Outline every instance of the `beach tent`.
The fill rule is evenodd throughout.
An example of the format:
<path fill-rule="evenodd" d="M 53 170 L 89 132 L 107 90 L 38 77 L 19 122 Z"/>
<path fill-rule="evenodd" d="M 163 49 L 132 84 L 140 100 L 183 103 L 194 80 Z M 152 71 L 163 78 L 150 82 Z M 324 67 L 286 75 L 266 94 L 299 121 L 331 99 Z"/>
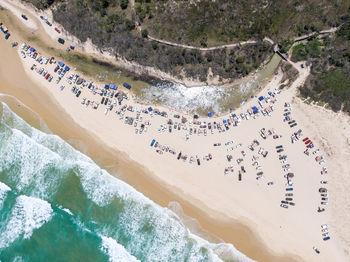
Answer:
<path fill-rule="evenodd" d="M 198 115 L 194 115 L 193 117 L 194 119 L 198 119 L 200 117 Z"/>
<path fill-rule="evenodd" d="M 109 89 L 109 85 L 105 84 L 104 88 L 107 89 Z"/>
<path fill-rule="evenodd" d="M 153 110 L 152 107 L 149 107 L 148 110 L 150 112 Z"/>
<path fill-rule="evenodd" d="M 10 36 L 10 34 L 6 34 L 5 37 L 6 41 Z"/>
<path fill-rule="evenodd" d="M 261 95 L 258 99 L 260 100 L 258 101 L 261 101 L 265 98 L 262 96 Z"/>
<path fill-rule="evenodd" d="M 254 98 L 254 96 L 251 96 L 251 98 Z"/>
<path fill-rule="evenodd" d="M 213 117 L 213 113 L 211 112 L 209 112 L 208 115 L 208 117 Z"/>
<path fill-rule="evenodd" d="M 59 61 L 58 60 L 58 65 L 62 67 L 64 66 L 64 63 Z"/>
<path fill-rule="evenodd" d="M 69 66 L 65 66 L 65 71 L 69 71 L 70 70 Z"/>
<path fill-rule="evenodd" d="M 123 86 L 128 89 L 131 89 L 131 85 L 127 84 L 129 83 L 124 83 Z"/>
<path fill-rule="evenodd" d="M 227 123 L 227 119 L 226 121 L 224 118 L 223 123 Z"/>
<path fill-rule="evenodd" d="M 110 89 L 117 90 L 117 86 L 113 84 L 110 84 L 109 87 Z"/>
<path fill-rule="evenodd" d="M 74 50 L 75 48 L 75 47 L 71 45 L 70 48 L 70 49 Z"/>
<path fill-rule="evenodd" d="M 258 108 L 255 106 L 253 106 L 252 109 L 254 114 L 258 113 Z"/>
<path fill-rule="evenodd" d="M 35 52 L 35 48 L 31 47 L 29 50 L 31 51 L 29 52 Z"/>
<path fill-rule="evenodd" d="M 66 50 L 69 52 L 70 50 L 69 46 Z"/>

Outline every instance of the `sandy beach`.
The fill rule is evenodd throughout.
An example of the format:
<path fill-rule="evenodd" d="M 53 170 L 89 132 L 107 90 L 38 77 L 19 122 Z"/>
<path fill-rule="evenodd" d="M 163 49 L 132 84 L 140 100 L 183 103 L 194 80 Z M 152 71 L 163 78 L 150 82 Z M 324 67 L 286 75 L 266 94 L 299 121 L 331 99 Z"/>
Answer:
<path fill-rule="evenodd" d="M 41 65 L 28 56 L 24 58 L 20 55 L 22 40 L 14 32 L 10 41 L 19 41 L 19 48 L 10 48 L 10 42 L 1 39 L 0 44 L 2 55 L 0 71 L 1 79 L 0 92 L 16 97 L 40 116 L 51 130 L 93 158 L 98 164 L 105 167 L 162 206 L 167 206 L 170 201 L 179 202 L 187 215 L 196 219 L 204 230 L 228 243 L 232 243 L 238 250 L 257 261 L 349 261 L 348 249 L 350 237 L 348 222 L 349 196 L 345 195 L 348 183 L 347 177 L 350 167 L 347 161 L 349 157 L 349 117 L 341 113 L 335 114 L 325 109 L 303 103 L 297 96 L 297 88 L 307 79 L 309 68 L 302 69 L 299 64 L 293 64 L 299 72 L 299 76 L 289 89 L 277 92 L 283 73 L 278 73 L 257 96 L 271 97 L 264 102 L 263 108 L 258 107 L 258 98 L 253 98 L 233 113 L 239 115 L 256 105 L 260 110 L 271 105 L 275 109 L 268 115 L 250 116 L 249 120 L 241 120 L 238 126 L 229 125 L 229 129 L 219 133 L 217 129 L 205 134 L 188 134 L 197 126 L 189 121 L 178 130 L 169 131 L 167 121 L 180 122 L 173 114 L 179 114 L 192 121 L 192 116 L 157 106 L 160 111 L 167 112 L 168 117 L 140 113 L 144 122 L 150 122 L 146 132 L 135 134 L 135 126 L 125 124 L 115 112 L 125 105 L 134 107 L 134 112 L 125 111 L 125 116 L 135 116 L 138 108 L 145 110 L 148 106 L 136 104 L 130 93 L 120 106 L 116 105 L 111 112 L 101 105 L 95 110 L 82 104 L 83 98 L 100 103 L 102 97 L 85 87 L 80 87 L 81 93 L 78 99 L 71 91 L 73 85 L 67 83 L 65 78 L 73 72 L 68 72 L 60 83 L 56 84 L 57 74 L 53 73 L 56 64 Z M 294 174 L 293 183 L 294 205 L 284 209 L 280 205 L 286 194 L 286 174 L 275 148 L 283 145 L 283 154 L 288 156 L 287 163 Z M 324 213 L 316 212 L 321 200 L 318 188 L 327 186 L 331 197 Z M 290 117 L 298 124 L 292 128 L 283 120 L 286 108 L 285 103 L 291 103 Z M 35 71 L 43 66 L 55 77 L 50 83 Z M 153 139 L 175 151 L 175 156 L 163 148 L 157 150 L 149 145 Z M 302 140 L 308 136 L 315 146 L 308 156 L 304 153 L 306 147 Z M 328 224 L 331 240 L 322 241 L 322 224 Z M 264 140 L 259 132 L 262 128 L 274 131 L 276 136 L 283 136 L 275 139 L 270 134 Z M 203 122 L 221 122 L 230 116 L 226 116 L 218 118 L 199 118 Z M 291 135 L 301 129 L 303 135 L 299 141 L 291 143 Z M 315 156 L 324 156 L 326 162 L 322 166 L 315 160 Z M 260 144 L 252 152 L 248 147 L 256 139 Z M 176 159 L 179 153 L 189 156 L 186 161 Z M 268 152 L 266 158 L 258 153 L 259 148 Z M 329 172 L 324 176 L 320 173 L 324 165 Z M 257 172 L 263 172 L 263 177 L 257 181 Z M 329 181 L 329 185 L 320 184 L 321 179 Z M 317 255 L 312 247 L 317 247 L 321 253 Z M 29 68 L 34 64 L 38 65 L 34 71 Z M 233 171 L 224 172 L 233 164 Z M 227 155 L 232 155 L 232 161 L 227 161 Z M 195 159 L 193 163 L 188 163 L 191 156 Z M 102 83 L 93 83 L 101 89 Z M 239 164 L 235 161 L 240 158 L 244 160 Z M 212 160 L 205 160 L 210 153 Z M 158 131 L 162 126 L 166 126 L 163 131 Z M 311 152 L 320 149 L 316 155 Z M 140 129 L 141 119 L 136 128 Z M 239 182 L 239 172 L 243 178 Z M 268 95 L 269 90 L 275 97 Z M 197 166 L 196 159 L 202 164 Z M 219 142 L 222 146 L 213 146 Z M 61 91 L 61 84 L 66 87 Z M 41 29 L 38 21 L 36 27 Z M 19 102 L 13 101 L 15 107 Z"/>

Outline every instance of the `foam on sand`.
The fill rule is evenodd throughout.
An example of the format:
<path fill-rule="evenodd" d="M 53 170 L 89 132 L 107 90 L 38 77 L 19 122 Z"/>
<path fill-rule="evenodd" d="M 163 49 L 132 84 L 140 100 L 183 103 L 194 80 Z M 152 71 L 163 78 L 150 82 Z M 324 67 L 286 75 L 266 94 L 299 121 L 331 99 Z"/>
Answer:
<path fill-rule="evenodd" d="M 1 227 L 2 229 L 0 243 L 0 249 L 8 246 L 17 239 L 21 237 L 25 238 L 29 238 L 32 234 L 34 230 L 39 228 L 51 219 L 53 215 L 53 211 L 50 204 L 43 200 L 31 197 L 21 195 L 16 199 L 16 203 L 12 209 L 9 219 Z"/>

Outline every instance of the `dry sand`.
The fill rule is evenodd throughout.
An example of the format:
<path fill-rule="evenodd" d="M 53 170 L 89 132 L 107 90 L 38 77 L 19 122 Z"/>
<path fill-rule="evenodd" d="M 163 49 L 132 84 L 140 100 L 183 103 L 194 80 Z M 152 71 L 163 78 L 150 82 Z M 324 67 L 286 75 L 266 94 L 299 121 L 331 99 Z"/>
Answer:
<path fill-rule="evenodd" d="M 81 100 L 74 97 L 68 86 L 62 93 L 54 82 L 50 84 L 36 73 L 29 70 L 33 60 L 29 58 L 22 60 L 15 51 L 8 48 L 9 42 L 1 41 L 1 50 L 7 50 L 8 59 L 1 60 L 3 77 L 0 91 L 9 93 L 18 97 L 42 116 L 52 130 L 63 133 L 73 130 L 71 135 L 76 140 L 85 142 L 91 138 L 87 145 L 96 142 L 122 152 L 117 162 L 130 163 L 129 157 L 138 164 L 128 168 L 135 171 L 132 177 L 127 179 L 138 189 L 145 187 L 141 183 L 149 177 L 163 186 L 159 195 L 153 199 L 164 205 L 161 198 L 169 199 L 169 195 L 160 193 L 166 189 L 175 194 L 171 196 L 185 206 L 185 213 L 198 219 L 203 228 L 231 243 L 250 257 L 260 261 L 282 261 L 282 258 L 270 256 L 287 254 L 304 261 L 349 261 L 348 249 L 349 231 L 347 209 L 349 196 L 345 194 L 349 183 L 345 176 L 349 171 L 348 157 L 349 129 L 349 118 L 341 114 L 335 114 L 317 107 L 304 104 L 296 96 L 296 87 L 304 82 L 308 74 L 308 68 L 302 71 L 299 65 L 295 65 L 300 73 L 299 77 L 288 90 L 283 91 L 279 96 L 271 117 L 260 117 L 254 120 L 243 121 L 239 127 L 231 128 L 228 132 L 205 136 L 193 136 L 186 142 L 184 131 L 171 133 L 158 133 L 157 129 L 160 124 L 165 124 L 165 119 L 158 117 L 152 118 L 152 124 L 147 133 L 136 135 L 133 128 L 119 120 L 113 111 L 104 116 L 104 106 L 95 111 L 80 104 Z M 293 130 L 303 129 L 303 133 L 314 141 L 316 148 L 321 148 L 321 154 L 325 155 L 328 174 L 325 179 L 320 174 L 321 166 L 315 162 L 314 157 L 303 154 L 305 147 L 301 141 L 291 145 L 290 138 L 292 130 L 283 120 L 283 102 L 293 102 L 292 118 L 299 124 Z M 294 199 L 297 206 L 284 209 L 279 206 L 280 202 L 284 197 L 285 180 L 283 171 L 274 147 L 279 144 L 283 145 L 294 174 Z M 148 146 L 153 138 L 164 144 L 191 155 L 203 155 L 210 153 L 214 156 L 212 161 L 203 161 L 201 166 L 178 160 L 168 153 L 160 155 Z M 224 167 L 229 165 L 225 157 L 227 153 L 224 143 L 235 139 L 234 145 L 242 143 L 242 147 L 231 152 L 234 160 L 241 156 L 240 150 L 245 150 L 247 154 L 243 163 L 247 171 L 240 183 L 237 179 L 238 165 L 234 162 L 235 172 L 226 176 L 223 173 Z M 252 153 L 247 147 L 256 137 L 263 148 L 269 151 L 268 158 L 260 160 L 266 178 L 259 181 L 255 179 L 256 170 L 251 164 Z M 321 179 L 329 180 L 330 202 L 325 212 L 320 213 L 315 212 L 320 202 L 319 188 Z M 274 141 L 271 136 L 264 141 L 257 133 L 262 127 L 275 129 L 277 133 L 284 136 Z M 322 241 L 320 224 L 329 223 L 332 239 L 326 242 Z M 278 74 L 262 91 L 265 95 L 268 89 L 272 90 L 279 85 L 282 74 Z M 241 224 L 247 225 L 250 230 L 229 230 Z M 94 96 L 84 89 L 81 98 L 85 96 L 100 100 L 99 96 Z M 254 101 L 250 101 L 237 111 L 244 112 Z M 313 246 L 319 247 L 321 254 L 317 255 L 313 250 Z M 70 124 L 61 128 L 62 119 Z M 213 147 L 213 143 L 221 142 L 222 147 Z M 146 172 L 137 173 L 141 164 Z M 153 191 L 152 183 L 150 187 L 141 192 Z M 274 181 L 274 186 L 267 186 L 267 181 Z M 52 117 L 59 121 L 55 124 L 48 118 Z M 240 235 L 229 235 L 233 233 L 239 233 L 245 238 L 240 240 Z M 193 213 L 186 211 L 191 210 L 189 203 L 193 205 Z M 103 157 L 99 157 L 96 162 L 103 162 Z M 23 63 L 25 74 L 20 64 L 20 58 Z M 226 229 L 221 227 L 220 223 L 225 223 Z M 127 104 L 135 104 L 132 100 Z M 11 85 L 17 87 L 8 89 Z M 334 123 L 335 116 L 338 121 Z"/>
<path fill-rule="evenodd" d="M 110 173 L 119 177 L 128 182 L 138 190 L 162 206 L 167 206 L 170 201 L 176 201 L 180 203 L 186 214 L 194 218 L 199 222 L 201 227 L 217 237 L 235 245 L 242 252 L 260 261 L 293 261 L 290 258 L 277 256 L 269 251 L 267 247 L 250 228 L 238 221 L 234 220 L 224 220 L 222 216 L 208 210 L 197 207 L 195 202 L 190 202 L 182 195 L 182 191 L 169 187 L 147 171 L 147 169 L 133 161 L 125 154 L 111 147 L 110 143 L 107 144 L 91 134 L 88 130 L 82 131 L 81 128 L 52 96 L 46 94 L 44 90 L 31 81 L 26 74 L 23 69 L 15 49 L 9 48 L 9 42 L 0 41 L 0 46 L 3 51 L 2 54 L 0 76 L 0 92 L 8 94 L 17 97 L 27 105 L 34 111 L 40 113 L 40 116 L 54 133 L 60 136 L 78 149 L 91 157 L 101 166 L 107 169 Z M 24 113 L 28 110 L 23 109 L 24 105 L 14 98 L 8 97 L 6 98 L 2 97 L 14 110 L 22 116 L 34 126 L 38 128 L 41 126 L 36 119 L 35 115 Z M 12 40 L 21 40 L 12 38 Z"/>

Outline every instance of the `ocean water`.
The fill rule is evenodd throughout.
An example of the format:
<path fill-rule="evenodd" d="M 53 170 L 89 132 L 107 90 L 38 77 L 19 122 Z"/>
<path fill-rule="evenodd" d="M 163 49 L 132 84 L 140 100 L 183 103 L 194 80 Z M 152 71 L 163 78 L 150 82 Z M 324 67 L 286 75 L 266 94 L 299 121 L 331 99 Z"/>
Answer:
<path fill-rule="evenodd" d="M 73 148 L 58 136 L 42 132 L 32 127 L 13 112 L 5 103 L 0 103 L 0 261 L 128 261 L 252 261 L 229 244 L 213 244 L 191 233 L 172 210 L 159 206 L 127 184 L 112 176 L 95 164 L 93 160 Z"/>

